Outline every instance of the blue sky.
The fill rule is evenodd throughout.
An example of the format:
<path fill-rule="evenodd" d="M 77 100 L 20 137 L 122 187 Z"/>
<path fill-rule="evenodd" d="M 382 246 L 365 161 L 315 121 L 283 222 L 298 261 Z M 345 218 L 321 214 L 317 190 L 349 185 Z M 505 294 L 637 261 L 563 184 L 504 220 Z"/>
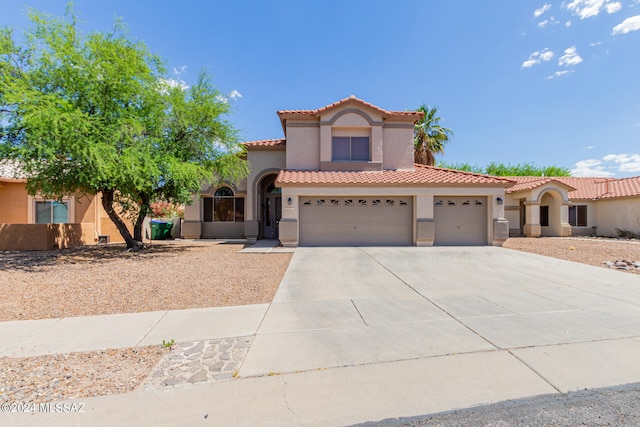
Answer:
<path fill-rule="evenodd" d="M 466 162 L 482 166 L 490 162 L 551 164 L 571 168 L 575 176 L 605 176 L 626 177 L 640 174 L 640 0 L 580 0 L 548 1 L 510 0 L 386 1 L 364 0 L 286 1 L 185 1 L 75 0 L 75 10 L 85 30 L 109 31 L 117 15 L 127 23 L 132 37 L 145 42 L 151 50 L 165 59 L 174 79 L 190 84 L 202 68 L 210 73 L 218 89 L 227 95 L 234 108 L 230 118 L 245 140 L 276 138 L 284 136 L 276 113 L 280 109 L 314 109 L 353 95 L 389 110 L 412 110 L 422 103 L 438 107 L 444 125 L 456 133 L 440 159 L 450 163 Z M 28 7 L 56 15 L 64 15 L 66 0 L 4 0 L 0 23 L 21 32 L 28 24 L 26 11 Z"/>

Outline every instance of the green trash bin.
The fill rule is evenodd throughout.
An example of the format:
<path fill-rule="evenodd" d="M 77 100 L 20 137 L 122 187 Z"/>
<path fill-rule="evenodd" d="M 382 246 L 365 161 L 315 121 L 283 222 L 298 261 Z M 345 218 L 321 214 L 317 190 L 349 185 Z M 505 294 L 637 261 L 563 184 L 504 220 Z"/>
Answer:
<path fill-rule="evenodd" d="M 155 220 L 150 220 L 151 234 L 151 240 L 163 240 L 171 237 L 172 223 L 168 222 L 161 221 Z"/>

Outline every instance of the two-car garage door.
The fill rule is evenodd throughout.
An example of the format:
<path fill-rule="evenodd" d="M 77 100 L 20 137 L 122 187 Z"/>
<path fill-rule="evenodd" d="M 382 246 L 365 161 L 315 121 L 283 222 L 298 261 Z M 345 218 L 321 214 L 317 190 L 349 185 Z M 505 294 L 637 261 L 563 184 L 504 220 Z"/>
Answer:
<path fill-rule="evenodd" d="M 357 196 L 349 197 L 300 197 L 300 244 L 304 246 L 353 246 L 392 245 L 405 246 L 413 244 L 413 209 L 411 197 L 361 197 Z"/>

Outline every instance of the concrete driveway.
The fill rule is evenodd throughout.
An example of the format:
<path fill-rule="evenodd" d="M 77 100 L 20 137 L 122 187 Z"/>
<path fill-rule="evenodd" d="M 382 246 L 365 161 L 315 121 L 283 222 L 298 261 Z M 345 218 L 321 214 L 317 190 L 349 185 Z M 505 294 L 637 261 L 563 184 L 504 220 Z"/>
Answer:
<path fill-rule="evenodd" d="M 255 340 L 240 371 L 242 377 L 401 361 L 420 364 L 410 368 L 420 382 L 447 383 L 459 392 L 468 392 L 476 386 L 488 401 L 628 383 L 640 381 L 640 365 L 636 362 L 640 349 L 640 276 L 494 247 L 404 248 L 298 248 L 280 287 L 257 332 Z"/>

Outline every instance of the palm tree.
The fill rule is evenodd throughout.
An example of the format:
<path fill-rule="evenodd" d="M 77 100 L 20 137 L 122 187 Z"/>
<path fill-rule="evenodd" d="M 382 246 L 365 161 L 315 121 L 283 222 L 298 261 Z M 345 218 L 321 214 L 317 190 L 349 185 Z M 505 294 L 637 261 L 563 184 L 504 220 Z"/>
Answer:
<path fill-rule="evenodd" d="M 443 154 L 445 145 L 453 135 L 453 131 L 439 125 L 441 118 L 437 116 L 437 107 L 431 108 L 423 104 L 415 111 L 421 111 L 425 115 L 414 125 L 414 162 L 431 166 L 435 165 L 435 154 Z"/>

